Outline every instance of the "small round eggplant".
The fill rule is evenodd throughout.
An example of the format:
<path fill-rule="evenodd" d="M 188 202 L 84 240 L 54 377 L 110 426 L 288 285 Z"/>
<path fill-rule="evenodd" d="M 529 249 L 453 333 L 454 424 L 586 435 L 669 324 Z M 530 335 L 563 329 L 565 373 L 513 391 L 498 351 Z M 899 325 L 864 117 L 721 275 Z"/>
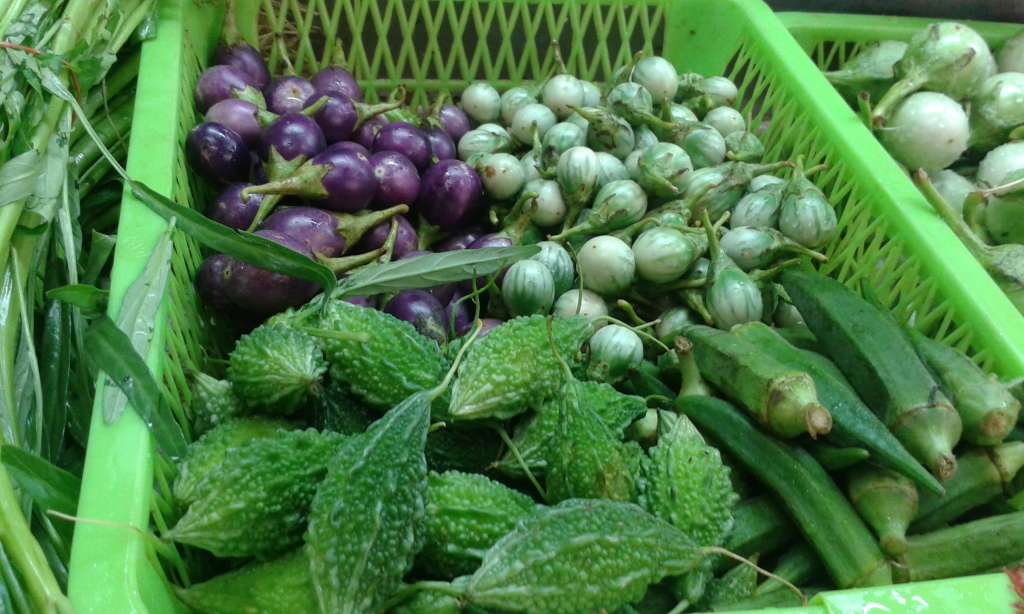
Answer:
<path fill-rule="evenodd" d="M 431 161 L 433 163 L 443 160 L 455 159 L 457 155 L 456 145 L 448 133 L 444 129 L 438 128 L 433 128 L 423 131 L 429 142 L 432 156 Z"/>
<path fill-rule="evenodd" d="M 398 293 L 384 305 L 383 311 L 399 319 L 412 324 L 417 331 L 441 344 L 445 343 L 447 339 L 447 325 L 444 306 L 431 294 L 423 290 L 405 290 Z"/>
<path fill-rule="evenodd" d="M 396 122 L 385 125 L 381 128 L 374 141 L 372 151 L 375 153 L 388 151 L 401 153 L 405 156 L 420 170 L 426 169 L 430 165 L 431 159 L 430 142 L 421 130 L 410 124 L 403 122 Z"/>
<path fill-rule="evenodd" d="M 277 151 L 278 155 L 285 160 L 292 160 L 300 156 L 311 158 L 325 149 L 326 141 L 322 131 L 313 119 L 298 113 L 292 113 L 281 116 L 263 130 L 261 137 L 264 158 L 269 160 L 271 147 Z"/>
<path fill-rule="evenodd" d="M 633 283 L 636 272 L 635 258 L 629 245 L 617 238 L 609 235 L 603 235 L 589 239 L 580 249 L 577 258 L 578 271 L 585 287 L 600 294 L 613 296 L 622 293 Z"/>
<path fill-rule="evenodd" d="M 460 291 L 456 291 L 448 302 L 445 307 L 444 320 L 445 329 L 451 336 L 462 336 L 470 331 L 473 323 L 472 303 L 468 300 L 461 300 L 465 295 Z"/>
<path fill-rule="evenodd" d="M 469 118 L 463 110 L 454 105 L 446 104 L 441 107 L 437 114 L 437 118 L 445 132 L 447 133 L 453 142 L 458 142 L 465 133 L 469 131 L 471 127 Z"/>
<path fill-rule="evenodd" d="M 638 367 L 643 360 L 643 347 L 642 340 L 633 330 L 617 324 L 610 324 L 595 333 L 589 341 L 590 353 L 590 362 L 587 373 L 589 380 L 610 383 L 614 383 L 620 380 L 632 370 Z"/>
<path fill-rule="evenodd" d="M 222 125 L 212 122 L 205 122 L 192 129 L 187 137 L 186 152 L 191 167 L 209 180 L 217 182 L 232 182 L 243 181 L 248 178 L 251 162 L 250 152 L 243 139 L 238 133 Z"/>
<path fill-rule="evenodd" d="M 235 98 L 227 98 L 212 105 L 206 113 L 204 121 L 217 123 L 233 130 L 240 135 L 250 149 L 257 149 L 260 143 L 262 131 L 258 118 L 259 109 L 253 103 Z"/>
<path fill-rule="evenodd" d="M 342 141 L 330 145 L 323 151 L 325 152 L 348 151 L 361 154 L 368 158 L 372 155 L 367 149 L 357 142 L 351 141 Z"/>
<path fill-rule="evenodd" d="M 423 174 L 417 204 L 417 208 L 427 221 L 447 231 L 454 230 L 471 219 L 479 207 L 482 191 L 480 178 L 467 163 L 457 160 L 444 160 L 431 167 Z"/>
<path fill-rule="evenodd" d="M 200 298 L 204 304 L 218 311 L 228 311 L 233 305 L 228 295 L 226 287 L 229 282 L 227 271 L 232 262 L 231 258 L 223 254 L 217 254 L 207 257 L 201 264 L 195 278 L 195 287 Z"/>
<path fill-rule="evenodd" d="M 308 108 L 319 104 L 322 97 L 323 103 L 315 113 L 314 118 L 322 130 L 328 143 L 333 143 L 346 140 L 353 136 L 357 128 L 364 124 L 367 120 L 395 107 L 395 103 L 388 103 L 369 105 L 356 101 L 346 95 L 334 92 L 310 97 L 304 106 Z"/>
<path fill-rule="evenodd" d="M 396 207 L 388 210 L 354 215 L 342 213 L 335 213 L 312 207 L 301 206 L 285 208 L 276 211 L 261 224 L 261 229 L 278 231 L 297 239 L 313 254 L 327 258 L 337 257 L 346 251 L 348 247 L 356 244 L 375 232 L 378 227 L 390 228 L 390 218 L 408 210 L 404 207 Z M 362 251 L 369 251 L 383 245 L 383 239 L 380 243 Z"/>
<path fill-rule="evenodd" d="M 305 106 L 307 101 L 315 96 L 316 92 L 313 86 L 308 80 L 295 76 L 285 76 L 273 81 L 265 88 L 264 93 L 268 110 L 278 114 L 299 113 Z"/>
<path fill-rule="evenodd" d="M 214 63 L 220 65 L 229 65 L 245 74 L 253 87 L 261 90 L 269 83 L 270 77 L 268 68 L 259 51 L 245 42 L 237 42 L 230 45 L 223 44 L 218 47 L 214 56 Z"/>
<path fill-rule="evenodd" d="M 242 197 L 242 191 L 250 184 L 242 183 L 236 183 L 230 185 L 222 191 L 212 203 L 206 208 L 205 215 L 211 219 L 231 228 L 239 230 L 247 230 L 257 214 L 264 195 L 252 194 L 247 197 Z"/>
<path fill-rule="evenodd" d="M 609 314 L 608 305 L 601 296 L 589 290 L 570 289 L 558 297 L 553 308 L 553 314 L 557 317 L 565 318 L 581 315 L 590 321 L 592 327 L 595 331 L 605 326 L 607 322 L 600 318 Z"/>
<path fill-rule="evenodd" d="M 521 260 L 510 266 L 502 281 L 502 295 L 503 301 L 510 314 L 516 316 L 536 314 L 546 314 L 550 311 L 556 296 L 555 281 L 549 268 L 539 261 L 533 260 Z"/>
<path fill-rule="evenodd" d="M 437 244 L 433 249 L 438 252 L 453 251 L 465 249 L 480 237 L 482 233 L 478 230 L 472 229 L 451 236 Z"/>
<path fill-rule="evenodd" d="M 381 128 L 389 123 L 386 117 L 381 114 L 364 122 L 356 131 L 353 140 L 364 147 L 368 151 L 372 150 L 374 142 Z"/>
<path fill-rule="evenodd" d="M 461 98 L 461 106 L 466 113 L 479 123 L 492 122 L 498 119 L 500 115 L 500 96 L 493 86 L 483 81 L 478 81 L 468 86 L 464 91 Z"/>
<path fill-rule="evenodd" d="M 399 260 L 416 250 L 418 246 L 418 237 L 415 229 L 405 216 L 399 215 L 393 218 L 398 224 L 392 255 L 393 260 Z M 390 233 L 391 225 L 391 220 L 385 220 L 370 229 L 362 238 L 355 249 L 360 252 L 372 251 L 384 245 Z"/>
<path fill-rule="evenodd" d="M 376 308 L 375 300 L 371 297 L 355 296 L 342 299 L 346 302 L 356 306 L 373 309 Z"/>
<path fill-rule="evenodd" d="M 317 72 L 310 81 L 314 89 L 319 95 L 334 94 L 341 94 L 355 101 L 363 101 L 363 92 L 350 72 L 338 66 L 328 66 Z"/>
<path fill-rule="evenodd" d="M 393 151 L 381 151 L 372 155 L 369 159 L 377 184 L 377 188 L 373 203 L 379 207 L 387 207 L 399 204 L 414 204 L 420 189 L 420 177 L 414 164 L 403 154 Z"/>
<path fill-rule="evenodd" d="M 248 75 L 233 66 L 223 65 L 215 65 L 203 72 L 196 85 L 195 96 L 196 105 L 200 111 L 205 113 L 211 106 L 222 100 L 234 97 L 237 92 L 253 85 Z"/>
<path fill-rule="evenodd" d="M 311 160 L 311 164 L 329 167 L 321 182 L 324 193 L 323 197 L 325 206 L 335 211 L 352 213 L 366 208 L 372 200 L 377 189 L 377 182 L 369 159 L 362 155 L 351 151 L 337 151 L 319 155 Z"/>
<path fill-rule="evenodd" d="M 318 291 L 317 286 L 310 282 L 260 268 L 254 265 L 232 259 L 225 272 L 227 278 L 226 295 L 235 306 L 253 314 L 267 316 L 283 311 L 288 308 L 300 306 L 310 300 Z M 312 259 L 312 255 L 300 241 L 280 232 L 271 230 L 258 230 L 255 234 Z"/>

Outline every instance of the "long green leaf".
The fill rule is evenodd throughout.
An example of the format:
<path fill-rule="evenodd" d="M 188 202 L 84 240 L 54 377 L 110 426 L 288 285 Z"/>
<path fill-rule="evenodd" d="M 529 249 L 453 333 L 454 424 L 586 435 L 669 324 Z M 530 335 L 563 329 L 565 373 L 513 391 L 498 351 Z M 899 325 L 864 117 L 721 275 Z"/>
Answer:
<path fill-rule="evenodd" d="M 73 348 L 71 331 L 72 323 L 72 307 L 59 301 L 51 301 L 46 305 L 41 335 L 40 354 L 41 379 L 43 387 L 43 445 L 39 453 L 52 462 L 58 462 L 63 445 L 68 406 L 68 395 L 72 368 L 71 359 Z"/>
<path fill-rule="evenodd" d="M 41 156 L 38 151 L 30 149 L 11 159 L 0 167 L 0 207 L 24 200 L 34 192 L 38 178 L 44 173 L 46 166 L 40 163 Z"/>
<path fill-rule="evenodd" d="M 86 316 L 94 316 L 105 312 L 110 291 L 86 284 L 70 284 L 47 290 L 46 298 L 69 304 L 78 307 Z"/>
<path fill-rule="evenodd" d="M 335 297 L 365 296 L 408 289 L 427 288 L 494 274 L 517 261 L 531 257 L 540 252 L 540 247 L 526 246 L 462 250 L 425 255 L 371 266 L 358 270 L 342 281 L 335 293 Z"/>
<path fill-rule="evenodd" d="M 43 458 L 17 447 L 3 444 L 0 448 L 0 459 L 7 468 L 10 475 L 21 490 L 25 492 L 44 510 L 54 510 L 68 515 L 75 514 L 81 482 L 78 477 L 54 465 Z"/>
<path fill-rule="evenodd" d="M 47 90 L 71 105 L 79 121 L 96 143 L 104 157 L 122 178 L 134 196 L 152 211 L 169 221 L 176 217 L 180 229 L 206 247 L 259 267 L 315 283 L 323 287 L 325 293 L 330 293 L 338 283 L 334 274 L 325 266 L 274 242 L 251 233 L 234 231 L 208 218 L 197 211 L 177 204 L 170 199 L 145 185 L 130 178 L 102 141 L 75 99 L 52 71 L 42 70 L 42 84 Z"/>
<path fill-rule="evenodd" d="M 95 284 L 100 277 L 102 271 L 109 259 L 113 251 L 116 244 L 116 236 L 107 235 L 93 230 L 91 234 L 90 247 L 89 251 L 86 257 L 84 271 L 81 277 L 81 281 L 87 284 Z"/>
<path fill-rule="evenodd" d="M 94 321 L 86 332 L 85 336 L 90 358 L 99 370 L 105 372 L 109 377 L 108 386 L 115 385 L 126 395 L 130 404 L 149 427 L 159 450 L 169 458 L 180 458 L 186 448 L 186 442 L 180 426 L 173 418 L 157 383 L 141 356 L 134 349 L 127 335 L 107 316 L 101 316 Z"/>

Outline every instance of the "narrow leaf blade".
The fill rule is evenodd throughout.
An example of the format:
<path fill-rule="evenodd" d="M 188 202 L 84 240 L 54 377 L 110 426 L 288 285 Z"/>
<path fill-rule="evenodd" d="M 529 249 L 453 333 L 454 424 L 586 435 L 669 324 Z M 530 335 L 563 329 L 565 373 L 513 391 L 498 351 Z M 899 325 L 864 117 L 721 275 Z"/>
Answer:
<path fill-rule="evenodd" d="M 49 299 L 73 305 L 81 309 L 84 314 L 89 316 L 98 315 L 105 312 L 110 291 L 86 284 L 70 284 L 48 290 L 45 296 Z"/>
<path fill-rule="evenodd" d="M 53 510 L 66 514 L 75 514 L 81 482 L 78 477 L 54 465 L 43 458 L 17 447 L 5 444 L 0 447 L 0 458 L 19 487 L 25 492 L 44 510 Z"/>

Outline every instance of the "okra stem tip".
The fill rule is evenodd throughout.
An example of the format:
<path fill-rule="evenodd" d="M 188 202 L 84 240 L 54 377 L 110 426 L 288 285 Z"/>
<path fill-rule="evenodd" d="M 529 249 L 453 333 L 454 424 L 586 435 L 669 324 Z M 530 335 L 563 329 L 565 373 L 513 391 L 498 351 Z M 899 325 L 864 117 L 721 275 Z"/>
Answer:
<path fill-rule="evenodd" d="M 957 473 L 957 464 L 956 457 L 951 453 L 937 455 L 933 462 L 932 472 L 942 481 L 946 481 L 952 478 Z"/>
<path fill-rule="evenodd" d="M 884 552 L 891 557 L 898 557 L 904 554 L 907 549 L 907 541 L 905 535 L 891 534 L 880 536 L 880 545 Z"/>
<path fill-rule="evenodd" d="M 807 432 L 811 437 L 816 439 L 818 435 L 824 435 L 830 433 L 832 426 L 832 418 L 830 412 L 823 406 L 819 404 L 809 404 L 806 408 L 805 419 L 806 417 Z"/>

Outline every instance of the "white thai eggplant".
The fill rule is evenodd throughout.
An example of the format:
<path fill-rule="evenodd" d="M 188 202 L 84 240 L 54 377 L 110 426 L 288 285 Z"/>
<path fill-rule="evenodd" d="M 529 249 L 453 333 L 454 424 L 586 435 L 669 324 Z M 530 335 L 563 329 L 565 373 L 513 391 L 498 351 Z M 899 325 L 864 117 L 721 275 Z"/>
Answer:
<path fill-rule="evenodd" d="M 673 282 L 681 278 L 699 257 L 703 256 L 707 248 L 706 237 L 699 233 L 661 226 L 652 228 L 641 233 L 632 243 L 632 248 L 636 265 L 637 276 L 643 280 L 658 284 Z"/>
<path fill-rule="evenodd" d="M 537 98 L 535 93 L 525 87 L 518 86 L 511 88 L 500 95 L 500 112 L 502 121 L 507 125 L 511 124 L 517 112 L 526 105 L 537 102 Z"/>
<path fill-rule="evenodd" d="M 985 80 L 971 98 L 970 111 L 970 132 L 969 147 L 976 150 L 987 151 L 1007 141 L 1012 130 L 1024 125 L 1024 72 L 1007 72 L 997 74 Z"/>
<path fill-rule="evenodd" d="M 557 235 L 551 236 L 552 240 L 564 241 L 572 237 L 583 237 L 612 232 L 628 226 L 643 218 L 647 210 L 647 194 L 637 182 L 627 179 L 610 182 L 602 187 L 595 197 L 590 213 L 586 219 L 575 225 L 567 228 Z"/>
<path fill-rule="evenodd" d="M 549 313 L 553 305 L 556 296 L 554 280 L 550 270 L 541 262 L 531 259 L 518 261 L 509 267 L 502 280 L 502 298 L 505 305 L 511 315 L 518 316 Z"/>
<path fill-rule="evenodd" d="M 539 227 L 548 228 L 560 225 L 565 219 L 567 212 L 567 207 L 562 197 L 561 190 L 557 182 L 550 180 L 537 178 L 527 182 L 524 188 L 524 192 L 536 194 L 528 204 L 532 222 Z"/>
<path fill-rule="evenodd" d="M 606 326 L 607 321 L 599 318 L 608 315 L 609 311 L 605 300 L 598 294 L 590 290 L 570 289 L 559 296 L 556 300 L 553 309 L 553 314 L 557 317 L 571 317 L 579 315 L 589 320 L 594 331 Z"/>
<path fill-rule="evenodd" d="M 554 282 L 556 295 L 560 296 L 572 288 L 575 278 L 575 266 L 572 258 L 568 251 L 561 245 L 552 241 L 542 241 L 536 244 L 542 250 L 530 259 L 540 262 L 550 270 Z"/>
<path fill-rule="evenodd" d="M 586 375 L 590 380 L 614 384 L 622 379 L 632 370 L 638 367 L 643 360 L 643 344 L 640 338 L 633 330 L 617 324 L 609 324 L 596 332 L 589 340 L 590 359 Z"/>
<path fill-rule="evenodd" d="M 469 117 L 479 123 L 483 123 L 496 121 L 500 117 L 501 107 L 501 98 L 496 89 L 488 83 L 479 81 L 471 84 L 463 91 L 459 104 Z"/>
<path fill-rule="evenodd" d="M 580 249 L 577 258 L 577 267 L 584 287 L 604 296 L 615 296 L 627 291 L 635 279 L 635 260 L 630 246 L 615 237 L 604 235 L 590 238 Z"/>
<path fill-rule="evenodd" d="M 670 143 L 658 143 L 643 151 L 638 161 L 638 174 L 640 178 L 638 183 L 654 197 L 671 197 L 682 192 L 690 175 L 693 171 L 693 164 L 688 154 L 680 146 Z"/>
<path fill-rule="evenodd" d="M 587 144 L 596 151 L 604 151 L 624 160 L 635 147 L 635 138 L 632 127 L 626 120 L 601 107 L 581 107 L 574 110 L 590 123 L 587 130 Z"/>
<path fill-rule="evenodd" d="M 879 130 L 880 140 L 893 157 L 912 171 L 919 169 L 932 172 L 946 168 L 958 159 L 966 151 L 970 134 L 968 117 L 962 106 L 950 97 L 940 93 L 930 92 L 918 92 L 906 98 L 895 110 L 885 127 Z"/>
<path fill-rule="evenodd" d="M 867 45 L 857 54 L 844 63 L 839 70 L 825 72 L 825 77 L 841 92 L 851 98 L 855 98 L 863 92 L 867 93 L 871 100 L 878 100 L 886 91 L 895 79 L 895 65 L 904 55 L 908 45 L 902 41 L 883 40 Z"/>
<path fill-rule="evenodd" d="M 827 260 L 823 254 L 807 248 L 787 237 L 774 228 L 741 227 L 732 228 L 721 237 L 720 244 L 723 251 L 745 272 L 769 266 L 781 256 L 790 253 L 806 256 L 819 261 Z"/>
<path fill-rule="evenodd" d="M 732 133 L 745 131 L 747 128 L 745 119 L 738 111 L 730 107 L 724 106 L 714 108 L 707 113 L 703 119 L 704 123 L 708 124 L 715 128 L 723 137 L 727 137 Z"/>
<path fill-rule="evenodd" d="M 543 139 L 547 132 L 558 122 L 554 112 L 546 106 L 538 103 L 528 103 L 520 108 L 516 113 L 509 127 L 509 133 L 520 143 L 527 145 L 532 145 L 535 133 Z"/>
<path fill-rule="evenodd" d="M 565 74 L 560 74 L 554 76 L 545 83 L 542 90 L 542 102 L 554 112 L 559 119 L 565 119 L 570 116 L 574 108 L 583 106 L 585 93 L 583 83 L 573 75 Z"/>
<path fill-rule="evenodd" d="M 590 201 L 596 186 L 598 175 L 599 165 L 595 152 L 588 147 L 578 146 L 566 150 L 559 158 L 556 168 L 557 181 L 561 189 L 563 199 L 568 209 L 566 220 L 567 225 L 574 224 L 581 211 Z"/>

